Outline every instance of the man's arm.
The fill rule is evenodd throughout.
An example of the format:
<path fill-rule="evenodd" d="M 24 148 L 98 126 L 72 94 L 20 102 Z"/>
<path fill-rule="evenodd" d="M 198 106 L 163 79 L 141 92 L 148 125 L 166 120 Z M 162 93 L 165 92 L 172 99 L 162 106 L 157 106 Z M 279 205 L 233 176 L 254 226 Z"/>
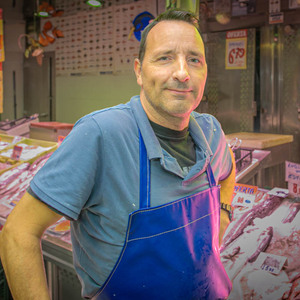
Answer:
<path fill-rule="evenodd" d="M 12 295 L 15 300 L 24 299 L 40 299 L 38 300 L 50 299 L 48 291 L 46 278 L 45 274 L 41 249 L 41 237 L 46 228 L 61 218 L 62 216 L 56 213 L 43 203 L 26 192 L 25 194 L 10 214 L 0 235 L 0 249 L 1 259 Z"/>
<path fill-rule="evenodd" d="M 236 170 L 235 159 L 232 150 L 229 148 L 233 164 L 233 166 L 230 175 L 224 180 L 220 182 L 221 187 L 220 194 L 220 199 L 221 203 L 227 204 L 231 205 L 232 197 L 234 190 L 235 180 Z M 226 229 L 230 222 L 229 215 L 229 213 L 225 210 L 221 209 L 220 216 L 220 224 L 219 241 L 219 245 L 221 245 L 222 239 Z"/>

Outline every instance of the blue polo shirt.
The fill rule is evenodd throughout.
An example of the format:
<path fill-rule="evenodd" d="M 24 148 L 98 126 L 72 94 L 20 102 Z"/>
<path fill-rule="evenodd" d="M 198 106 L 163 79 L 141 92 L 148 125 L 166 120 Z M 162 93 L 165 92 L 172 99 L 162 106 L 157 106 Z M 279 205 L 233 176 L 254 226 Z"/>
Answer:
<path fill-rule="evenodd" d="M 138 96 L 134 96 L 128 103 L 94 112 L 80 119 L 66 138 L 31 182 L 30 187 L 33 192 L 39 199 L 65 216 L 71 219 L 71 231 L 74 265 L 83 287 L 82 293 L 84 297 L 92 297 L 104 282 L 113 268 L 120 254 L 125 238 L 129 214 L 139 208 L 139 129 L 142 134 L 151 164 L 151 206 L 157 206 L 201 191 L 209 187 L 206 172 L 206 165 L 210 161 L 216 181 L 223 180 L 230 174 L 232 162 L 224 134 L 218 121 L 211 115 L 193 112 L 190 117 L 189 132 L 194 141 L 196 149 L 196 164 L 189 168 L 181 168 L 176 160 L 169 153 L 162 149 L 154 133 Z"/>

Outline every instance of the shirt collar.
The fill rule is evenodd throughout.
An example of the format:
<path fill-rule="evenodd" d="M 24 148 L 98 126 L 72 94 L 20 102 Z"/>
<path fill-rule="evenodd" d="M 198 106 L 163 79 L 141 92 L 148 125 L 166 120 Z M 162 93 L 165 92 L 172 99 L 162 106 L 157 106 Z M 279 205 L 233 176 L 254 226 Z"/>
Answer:
<path fill-rule="evenodd" d="M 211 149 L 203 132 L 200 126 L 197 122 L 194 116 L 194 113 L 192 112 L 189 123 L 189 131 L 196 145 L 209 157 L 213 154 Z"/>
<path fill-rule="evenodd" d="M 148 156 L 149 159 L 161 158 L 163 157 L 162 148 L 161 148 L 158 140 L 151 126 L 146 113 L 145 112 L 142 106 L 139 96 L 136 96 L 132 97 L 130 102 L 134 116 L 135 118 L 144 141 Z"/>
<path fill-rule="evenodd" d="M 142 106 L 139 95 L 132 97 L 130 102 L 134 116 L 137 122 L 140 131 L 144 141 L 149 159 L 159 158 L 163 158 L 163 153 L 158 140 L 151 126 L 147 116 Z M 197 122 L 195 118 L 193 112 L 190 117 L 189 126 L 189 130 L 192 137 L 194 141 L 198 148 L 202 150 L 206 155 L 208 157 L 212 156 L 212 151 L 201 128 Z"/>

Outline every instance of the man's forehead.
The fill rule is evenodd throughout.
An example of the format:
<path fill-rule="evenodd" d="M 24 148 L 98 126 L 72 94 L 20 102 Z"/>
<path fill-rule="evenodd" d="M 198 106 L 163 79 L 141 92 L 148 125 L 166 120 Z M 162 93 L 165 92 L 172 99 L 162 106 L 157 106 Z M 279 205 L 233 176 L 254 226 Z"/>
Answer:
<path fill-rule="evenodd" d="M 175 44 L 179 37 L 183 47 L 185 42 L 193 42 L 198 44 L 199 50 L 204 47 L 203 43 L 202 38 L 198 30 L 194 25 L 184 21 L 174 20 L 165 20 L 160 22 L 152 28 L 148 35 L 146 43 L 146 48 L 148 48 L 147 45 L 151 47 L 154 43 L 156 47 L 163 48 L 165 44 L 169 43 L 173 41 Z"/>
<path fill-rule="evenodd" d="M 200 37 L 201 37 L 200 33 L 195 25 L 192 24 L 188 22 L 180 20 L 163 20 L 156 24 L 150 31 L 148 35 L 148 37 L 153 33 L 155 34 L 157 31 L 164 30 L 168 31 L 172 26 L 178 26 L 182 27 L 189 28 L 194 31 L 198 33 Z"/>

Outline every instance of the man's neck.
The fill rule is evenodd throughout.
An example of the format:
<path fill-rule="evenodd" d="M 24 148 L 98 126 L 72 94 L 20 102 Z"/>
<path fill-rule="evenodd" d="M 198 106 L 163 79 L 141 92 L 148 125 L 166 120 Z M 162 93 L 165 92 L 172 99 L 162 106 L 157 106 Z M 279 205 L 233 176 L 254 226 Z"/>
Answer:
<path fill-rule="evenodd" d="M 184 116 L 178 116 L 166 115 L 166 114 L 163 116 L 155 111 L 153 107 L 144 105 L 143 101 L 141 101 L 143 108 L 147 115 L 148 119 L 157 124 L 166 128 L 173 129 L 171 130 L 181 131 L 188 127 L 189 124 L 190 114 L 188 114 Z"/>

